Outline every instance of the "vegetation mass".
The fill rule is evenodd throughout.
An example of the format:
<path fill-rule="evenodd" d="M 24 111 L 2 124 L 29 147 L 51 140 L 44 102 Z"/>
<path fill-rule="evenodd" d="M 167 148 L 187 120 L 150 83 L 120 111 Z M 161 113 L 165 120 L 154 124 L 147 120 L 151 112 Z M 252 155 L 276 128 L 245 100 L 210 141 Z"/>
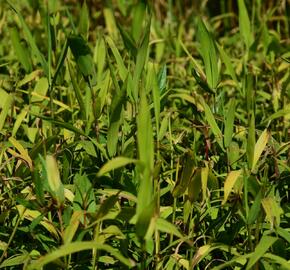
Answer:
<path fill-rule="evenodd" d="M 119 0 L 96 1 L 54 0 L 1 0 L 0 8 L 0 269 L 185 269 L 290 270 L 290 37 L 290 4 L 289 0 L 275 1 L 248 0 L 194 1 L 149 1 Z"/>

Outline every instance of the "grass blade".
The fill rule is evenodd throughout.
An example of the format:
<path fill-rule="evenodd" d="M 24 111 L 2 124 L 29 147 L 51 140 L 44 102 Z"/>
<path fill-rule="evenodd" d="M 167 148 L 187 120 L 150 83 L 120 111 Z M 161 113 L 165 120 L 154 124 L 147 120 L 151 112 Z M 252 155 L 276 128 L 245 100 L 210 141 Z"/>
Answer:
<path fill-rule="evenodd" d="M 250 270 L 255 264 L 255 263 L 259 261 L 259 260 L 274 243 L 277 239 L 278 238 L 274 237 L 263 235 L 263 236 L 258 244 L 255 249 L 255 250 L 249 259 L 246 269 L 246 270 Z"/>
<path fill-rule="evenodd" d="M 247 50 L 249 50 L 249 49 L 252 44 L 254 40 L 253 34 L 252 34 L 251 30 L 251 26 L 247 10 L 245 4 L 244 0 L 238 0 L 239 14 L 239 27 L 241 34 L 246 46 Z"/>
<path fill-rule="evenodd" d="M 59 258 L 78 252 L 86 250 L 96 249 L 98 250 L 102 250 L 108 253 L 109 253 L 125 265 L 131 268 L 135 266 L 135 263 L 131 260 L 126 258 L 117 250 L 108 245 L 104 244 L 99 244 L 98 241 L 83 241 L 81 242 L 75 242 L 64 245 L 33 262 L 29 265 L 27 267 L 28 270 L 40 269 L 47 264 L 56 260 Z"/>
<path fill-rule="evenodd" d="M 219 79 L 218 63 L 218 59 L 215 42 L 212 36 L 208 31 L 205 25 L 201 19 L 199 19 L 197 25 L 197 38 L 200 44 L 200 48 L 201 56 L 202 56 L 205 67 L 205 71 L 207 78 L 207 82 L 210 88 L 212 89 L 216 89 Z"/>

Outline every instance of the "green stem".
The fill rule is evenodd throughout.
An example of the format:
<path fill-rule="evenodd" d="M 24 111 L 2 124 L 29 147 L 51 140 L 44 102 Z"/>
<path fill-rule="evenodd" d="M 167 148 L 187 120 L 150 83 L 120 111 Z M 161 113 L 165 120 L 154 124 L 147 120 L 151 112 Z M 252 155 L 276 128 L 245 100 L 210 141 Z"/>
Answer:
<path fill-rule="evenodd" d="M 7 244 L 3 250 L 3 252 L 0 258 L 0 264 L 1 264 L 3 260 L 6 255 L 8 249 L 14 237 L 19 225 L 26 210 L 25 208 L 21 214 L 19 214 L 19 216 L 13 229 L 12 234 L 11 234 Z"/>

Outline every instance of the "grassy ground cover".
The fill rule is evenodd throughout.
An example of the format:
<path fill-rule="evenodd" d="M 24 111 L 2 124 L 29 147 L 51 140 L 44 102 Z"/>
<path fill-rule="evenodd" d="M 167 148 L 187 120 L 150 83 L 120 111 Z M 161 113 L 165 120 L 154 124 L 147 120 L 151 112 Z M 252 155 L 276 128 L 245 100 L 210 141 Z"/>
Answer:
<path fill-rule="evenodd" d="M 257 270 L 290 269 L 290 82 L 290 1 L 233 0 L 213 1 L 152 1 L 114 0 L 110 1 L 38 0 L 1 0 L 0 6 L 0 269 L 163 269 L 252 269 Z"/>

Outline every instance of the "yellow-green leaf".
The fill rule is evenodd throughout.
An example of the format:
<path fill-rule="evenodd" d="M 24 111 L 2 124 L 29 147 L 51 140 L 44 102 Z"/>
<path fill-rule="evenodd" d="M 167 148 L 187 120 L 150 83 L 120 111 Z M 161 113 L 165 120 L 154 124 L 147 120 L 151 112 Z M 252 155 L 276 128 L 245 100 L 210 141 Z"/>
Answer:
<path fill-rule="evenodd" d="M 231 191 L 235 184 L 242 171 L 243 170 L 238 170 L 236 171 L 231 171 L 228 175 L 225 181 L 224 186 L 224 198 L 222 202 L 222 204 L 225 204 Z"/>
<path fill-rule="evenodd" d="M 252 167 L 251 171 L 252 170 L 253 172 L 259 159 L 267 144 L 270 137 L 270 133 L 266 128 L 262 133 L 257 142 L 254 149 L 254 154 Z"/>

